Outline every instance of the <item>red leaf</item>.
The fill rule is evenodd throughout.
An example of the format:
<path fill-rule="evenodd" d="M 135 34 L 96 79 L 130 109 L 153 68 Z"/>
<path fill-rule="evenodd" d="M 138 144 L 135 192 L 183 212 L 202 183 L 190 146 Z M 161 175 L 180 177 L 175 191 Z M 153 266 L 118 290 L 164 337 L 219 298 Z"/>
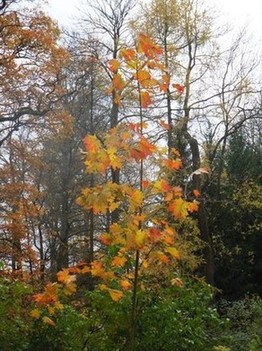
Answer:
<path fill-rule="evenodd" d="M 176 84 L 172 84 L 172 86 L 176 89 L 179 94 L 183 94 L 185 87 L 177 83 Z"/>

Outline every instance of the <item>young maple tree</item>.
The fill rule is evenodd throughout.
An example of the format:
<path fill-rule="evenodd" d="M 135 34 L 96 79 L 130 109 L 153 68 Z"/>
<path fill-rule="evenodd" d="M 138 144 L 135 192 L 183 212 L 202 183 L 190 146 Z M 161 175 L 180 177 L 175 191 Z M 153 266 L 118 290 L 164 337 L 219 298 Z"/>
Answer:
<path fill-rule="evenodd" d="M 48 284 L 43 293 L 35 296 L 35 301 L 40 305 L 48 306 L 48 311 L 52 316 L 56 309 L 63 308 L 58 297 L 61 292 L 68 296 L 76 291 L 76 274 L 90 274 L 99 281 L 97 288 L 102 291 L 107 291 L 111 298 L 117 302 L 126 294 L 131 294 L 132 305 L 130 309 L 130 329 L 127 345 L 130 350 L 134 349 L 135 334 L 138 306 L 138 291 L 142 292 L 146 290 L 152 276 L 160 274 L 166 266 L 171 268 L 167 277 L 171 284 L 182 286 L 182 281 L 175 269 L 176 263 L 180 256 L 176 243 L 177 236 L 174 223 L 185 218 L 192 212 L 197 211 L 198 205 L 196 200 L 188 201 L 183 198 L 183 188 L 169 184 L 170 174 L 178 171 L 182 166 L 178 151 L 174 149 L 168 152 L 167 148 L 153 143 L 150 138 L 151 125 L 144 122 L 144 110 L 151 105 L 155 93 L 162 89 L 163 80 L 166 76 L 165 67 L 161 62 L 162 50 L 152 39 L 143 34 L 139 34 L 137 46 L 133 48 L 122 48 L 119 53 L 119 58 L 108 61 L 113 77 L 110 92 L 114 91 L 115 100 L 120 108 L 125 96 L 131 95 L 137 98 L 139 110 L 137 123 L 120 123 L 103 135 L 89 135 L 84 138 L 86 173 L 94 175 L 100 175 L 101 182 L 91 187 L 83 189 L 81 196 L 77 199 L 78 205 L 98 216 L 109 215 L 118 210 L 118 221 L 113 220 L 105 232 L 101 233 L 98 239 L 97 250 L 93 262 L 65 269 L 58 273 L 58 283 Z M 104 182 L 102 178 L 112 170 L 123 170 L 127 165 L 132 167 L 138 174 L 138 180 L 131 183 L 121 183 L 110 181 Z M 32 316 L 38 318 L 42 314 L 38 308 L 32 311 Z M 50 324 L 54 323 L 53 319 L 42 315 L 43 321 Z M 149 173 L 145 165 L 150 163 L 153 167 L 153 171 Z M 107 250 L 99 251 L 99 246 L 107 247 Z"/>

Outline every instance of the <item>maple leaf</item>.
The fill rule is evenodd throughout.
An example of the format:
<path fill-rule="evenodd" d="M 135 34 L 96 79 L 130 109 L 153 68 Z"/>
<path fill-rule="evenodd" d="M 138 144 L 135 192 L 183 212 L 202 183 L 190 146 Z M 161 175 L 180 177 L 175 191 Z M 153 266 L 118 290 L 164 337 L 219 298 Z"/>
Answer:
<path fill-rule="evenodd" d="M 114 257 L 111 263 L 112 266 L 115 267 L 123 267 L 127 260 L 127 258 L 123 256 L 117 256 L 115 257 Z"/>
<path fill-rule="evenodd" d="M 45 288 L 43 293 L 34 295 L 33 297 L 35 301 L 39 304 L 45 305 L 52 304 L 57 302 L 58 298 L 57 293 L 58 295 L 58 287 L 57 283 L 48 283 Z"/>
<path fill-rule="evenodd" d="M 146 91 L 142 91 L 140 94 L 140 96 L 141 104 L 142 108 L 147 108 L 152 102 L 150 94 Z"/>
<path fill-rule="evenodd" d="M 140 70 L 136 73 L 135 74 L 135 79 L 139 81 L 141 83 L 147 80 L 151 79 L 151 75 L 148 71 L 144 70 Z"/>
<path fill-rule="evenodd" d="M 111 235 L 107 233 L 104 233 L 100 235 L 99 239 L 102 244 L 106 245 L 110 245 L 112 241 L 112 239 Z"/>
<path fill-rule="evenodd" d="M 122 291 L 114 289 L 108 289 L 108 291 L 113 301 L 117 301 L 116 302 L 120 300 L 123 296 L 124 295 Z"/>
<path fill-rule="evenodd" d="M 123 281 L 123 278 L 120 282 L 121 287 L 125 290 L 129 290 L 130 289 L 132 285 L 128 280 L 124 279 Z"/>
<path fill-rule="evenodd" d="M 100 142 L 95 135 L 87 135 L 83 140 L 83 142 L 85 146 L 87 151 L 91 152 L 96 153 L 101 150 L 101 144 Z"/>
<path fill-rule="evenodd" d="M 119 73 L 116 73 L 113 78 L 112 83 L 115 90 L 122 91 L 124 89 L 125 85 L 125 83 L 122 77 Z"/>
<path fill-rule="evenodd" d="M 134 48 L 121 48 L 119 53 L 119 57 L 121 58 L 125 58 L 123 59 L 128 62 L 129 61 L 135 60 L 136 58 L 136 52 Z"/>
<path fill-rule="evenodd" d="M 162 76 L 162 77 L 161 81 L 159 85 L 160 91 L 164 92 L 165 94 L 168 91 L 170 83 L 170 75 L 166 73 Z"/>
<path fill-rule="evenodd" d="M 91 268 L 91 273 L 93 276 L 97 276 L 103 278 L 105 277 L 105 271 L 103 266 L 103 262 L 99 261 L 94 261 L 93 263 L 92 261 Z"/>
<path fill-rule="evenodd" d="M 63 270 L 58 272 L 57 275 L 57 279 L 59 282 L 66 283 L 69 281 L 70 281 L 70 277 L 69 270 L 67 269 L 63 269 Z"/>
<path fill-rule="evenodd" d="M 202 167 L 200 168 L 199 168 L 193 172 L 192 172 L 191 176 L 194 175 L 209 174 L 209 168 L 207 167 Z"/>
<path fill-rule="evenodd" d="M 161 262 L 165 264 L 168 264 L 170 260 L 169 259 L 167 255 L 166 255 L 162 252 L 161 251 L 157 251 L 157 257 L 159 260 Z"/>
<path fill-rule="evenodd" d="M 193 191 L 194 196 L 198 198 L 201 194 L 199 190 L 195 189 Z"/>
<path fill-rule="evenodd" d="M 164 121 L 162 120 L 160 120 L 159 123 L 162 127 L 163 129 L 168 130 L 170 129 L 170 125 Z"/>
<path fill-rule="evenodd" d="M 137 161 L 147 158 L 150 155 L 157 149 L 156 146 L 149 142 L 148 139 L 143 136 L 141 136 L 139 142 L 135 144 L 135 145 L 130 151 L 130 156 L 136 160 Z"/>
<path fill-rule="evenodd" d="M 63 289 L 64 294 L 68 296 L 69 296 L 75 293 L 76 291 L 76 289 L 77 287 L 75 283 L 67 283 Z"/>
<path fill-rule="evenodd" d="M 179 252 L 176 248 L 172 247 L 168 247 L 166 248 L 166 252 L 168 252 L 173 258 L 178 259 L 180 258 L 180 256 Z"/>
<path fill-rule="evenodd" d="M 41 313 L 38 309 L 32 309 L 34 310 L 30 311 L 30 316 L 36 319 L 38 319 L 40 317 Z"/>
<path fill-rule="evenodd" d="M 114 147 L 109 147 L 107 150 L 108 158 L 109 156 L 110 165 L 114 170 L 119 169 L 120 169 L 122 165 L 122 161 L 120 157 L 117 154 L 117 149 Z"/>
<path fill-rule="evenodd" d="M 135 244 L 136 244 L 138 248 L 142 248 L 142 247 L 144 244 L 146 237 L 146 233 L 144 231 L 140 230 L 138 230 L 135 234 Z"/>
<path fill-rule="evenodd" d="M 42 321 L 46 324 L 53 326 L 55 326 L 56 325 L 54 321 L 48 317 L 47 316 L 43 316 L 45 317 L 42 317 Z"/>
<path fill-rule="evenodd" d="M 187 203 L 181 198 L 177 198 L 169 203 L 168 208 L 169 211 L 173 214 L 176 219 L 182 219 L 186 218 L 188 214 L 187 207 Z"/>
<path fill-rule="evenodd" d="M 179 94 L 183 94 L 185 87 L 177 83 L 176 84 L 172 84 L 172 85 L 176 90 Z"/>
<path fill-rule="evenodd" d="M 150 228 L 149 231 L 149 235 L 150 239 L 154 242 L 160 239 L 161 235 L 161 231 L 158 228 L 154 227 L 152 228 Z"/>
<path fill-rule="evenodd" d="M 138 40 L 138 52 L 141 53 L 143 52 L 147 57 L 152 58 L 162 54 L 162 49 L 154 43 L 154 41 L 149 37 L 143 33 L 140 33 Z"/>
<path fill-rule="evenodd" d="M 69 267 L 68 269 L 69 273 L 74 274 L 76 274 L 80 272 L 80 269 L 78 267 L 74 266 L 73 267 Z"/>
<path fill-rule="evenodd" d="M 163 165 L 169 169 L 172 170 L 177 170 L 181 168 L 182 167 L 182 163 L 180 159 L 172 160 L 174 159 L 167 159 L 163 161 Z"/>
<path fill-rule="evenodd" d="M 171 281 L 171 285 L 175 285 L 181 288 L 183 287 L 183 281 L 179 278 L 173 278 Z"/>
<path fill-rule="evenodd" d="M 153 187 L 156 192 L 160 192 L 160 193 L 164 192 L 168 192 L 172 190 L 172 188 L 168 182 L 166 180 L 162 179 L 160 180 L 155 181 L 155 182 Z"/>
<path fill-rule="evenodd" d="M 119 69 L 120 65 L 119 61 L 115 59 L 112 59 L 108 61 L 108 65 L 110 70 L 115 73 Z"/>
<path fill-rule="evenodd" d="M 142 188 L 145 189 L 149 188 L 151 184 L 151 182 L 147 180 L 143 180 L 142 183 Z"/>
<path fill-rule="evenodd" d="M 130 207 L 131 211 L 134 211 L 142 205 L 144 195 L 142 194 L 144 193 L 139 190 L 136 189 L 134 190 L 129 191 L 130 201 Z"/>
<path fill-rule="evenodd" d="M 81 268 L 80 272 L 81 274 L 90 273 L 91 271 L 91 270 L 90 266 L 86 265 L 85 265 Z"/>
<path fill-rule="evenodd" d="M 188 203 L 188 210 L 190 213 L 195 212 L 197 212 L 199 207 L 199 203 L 197 201 L 193 201 L 193 202 Z"/>

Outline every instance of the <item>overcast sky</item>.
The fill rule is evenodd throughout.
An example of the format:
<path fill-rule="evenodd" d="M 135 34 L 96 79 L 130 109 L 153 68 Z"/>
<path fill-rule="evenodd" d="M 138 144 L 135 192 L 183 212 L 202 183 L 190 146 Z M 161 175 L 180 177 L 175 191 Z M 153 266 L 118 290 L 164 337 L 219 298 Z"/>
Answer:
<path fill-rule="evenodd" d="M 241 27 L 248 23 L 250 32 L 252 33 L 254 38 L 262 40 L 262 0 L 205 0 L 208 5 L 213 6 L 221 13 L 221 23 L 229 22 L 234 28 Z M 72 21 L 72 17 L 79 15 L 78 9 L 80 5 L 84 3 L 84 0 L 49 0 L 49 9 L 50 15 L 58 20 L 61 25 L 69 25 Z"/>

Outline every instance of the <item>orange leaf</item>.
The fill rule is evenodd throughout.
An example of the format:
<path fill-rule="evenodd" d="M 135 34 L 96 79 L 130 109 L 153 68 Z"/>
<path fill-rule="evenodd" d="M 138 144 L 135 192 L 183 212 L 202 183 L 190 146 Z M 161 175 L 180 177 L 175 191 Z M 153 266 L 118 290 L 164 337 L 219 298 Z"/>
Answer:
<path fill-rule="evenodd" d="M 101 143 L 100 142 L 95 135 L 87 135 L 83 140 L 83 142 L 86 148 L 86 150 L 91 152 L 95 153 L 99 151 L 100 151 L 101 147 Z"/>
<path fill-rule="evenodd" d="M 123 57 L 125 61 L 130 61 L 135 60 L 136 56 L 136 52 L 135 49 L 131 48 L 126 48 L 128 49 L 122 48 L 119 53 L 119 57 L 121 58 Z"/>
<path fill-rule="evenodd" d="M 160 120 L 159 123 L 162 127 L 163 128 L 166 130 L 169 130 L 170 129 L 170 125 L 167 123 L 166 123 L 162 120 Z"/>
<path fill-rule="evenodd" d="M 130 289 L 132 285 L 131 284 L 128 280 L 121 280 L 120 283 L 121 287 L 125 290 L 129 290 Z"/>
<path fill-rule="evenodd" d="M 168 264 L 170 260 L 169 260 L 168 256 L 161 252 L 158 253 L 158 258 L 162 263 L 167 264 Z"/>
<path fill-rule="evenodd" d="M 75 266 L 71 267 L 68 268 L 68 269 L 71 274 L 76 274 L 80 272 L 79 268 Z"/>
<path fill-rule="evenodd" d="M 112 81 L 114 89 L 119 90 L 117 91 L 122 91 L 125 85 L 125 83 L 122 77 L 118 72 L 117 74 L 115 74 Z"/>
<path fill-rule="evenodd" d="M 187 207 L 187 203 L 181 197 L 170 202 L 168 206 L 168 210 L 173 214 L 176 219 L 182 219 L 186 218 L 188 214 Z"/>
<path fill-rule="evenodd" d="M 110 295 L 113 301 L 117 301 L 116 302 L 120 300 L 123 296 L 123 292 L 119 290 L 112 289 L 108 289 Z"/>
<path fill-rule="evenodd" d="M 140 33 L 138 40 L 138 52 L 143 52 L 145 55 L 146 56 L 150 58 L 153 58 L 161 54 L 162 54 L 162 49 L 154 43 L 154 41 L 149 37 L 143 33 Z"/>
<path fill-rule="evenodd" d="M 199 205 L 197 201 L 193 201 L 193 202 L 188 203 L 188 210 L 190 213 L 195 212 L 197 212 L 199 207 Z"/>
<path fill-rule="evenodd" d="M 183 94 L 185 87 L 181 85 L 176 83 L 177 84 L 172 84 L 172 86 L 176 89 L 179 94 Z"/>
<path fill-rule="evenodd" d="M 172 170 L 177 170 L 181 168 L 182 167 L 182 163 L 180 159 L 172 160 L 174 159 L 167 159 L 163 161 L 163 165 L 169 169 Z"/>
<path fill-rule="evenodd" d="M 141 104 L 142 108 L 147 108 L 152 102 L 150 95 L 147 91 L 142 91 L 140 94 Z"/>
<path fill-rule="evenodd" d="M 142 182 L 142 186 L 144 190 L 145 189 L 149 187 L 150 187 L 151 183 L 151 182 L 147 180 L 143 180 Z"/>
<path fill-rule="evenodd" d="M 161 237 L 161 233 L 159 229 L 155 227 L 149 229 L 149 234 L 150 238 L 152 241 L 156 241 Z"/>
<path fill-rule="evenodd" d="M 146 80 L 152 79 L 151 78 L 151 76 L 149 72 L 145 70 L 139 70 L 135 75 L 135 79 L 137 79 L 140 83 Z"/>
<path fill-rule="evenodd" d="M 127 260 L 126 257 L 122 256 L 118 256 L 114 257 L 111 263 L 113 267 L 123 267 Z"/>
<path fill-rule="evenodd" d="M 85 265 L 80 271 L 81 274 L 90 273 L 91 269 L 89 266 Z"/>
<path fill-rule="evenodd" d="M 194 188 L 193 193 L 195 197 L 199 197 L 201 194 L 199 190 L 195 189 Z"/>
<path fill-rule="evenodd" d="M 63 269 L 63 270 L 58 272 L 57 275 L 57 280 L 60 282 L 65 283 L 69 281 L 70 281 L 70 275 L 68 269 Z"/>
<path fill-rule="evenodd" d="M 119 69 L 120 65 L 121 64 L 117 61 L 119 60 L 113 59 L 112 59 L 108 61 L 108 65 L 110 70 L 115 73 Z"/>
<path fill-rule="evenodd" d="M 99 239 L 102 243 L 102 244 L 106 245 L 110 245 L 112 241 L 111 235 L 107 233 L 104 233 L 100 235 Z"/>
<path fill-rule="evenodd" d="M 159 84 L 160 91 L 163 91 L 164 93 L 168 91 L 170 82 L 170 75 L 166 73 L 162 76 L 162 79 L 160 85 Z"/>
<path fill-rule="evenodd" d="M 91 273 L 93 276 L 97 276 L 103 278 L 105 275 L 105 271 L 103 265 L 103 263 L 99 261 L 100 262 L 95 261 L 93 263 L 92 261 L 91 268 Z"/>

